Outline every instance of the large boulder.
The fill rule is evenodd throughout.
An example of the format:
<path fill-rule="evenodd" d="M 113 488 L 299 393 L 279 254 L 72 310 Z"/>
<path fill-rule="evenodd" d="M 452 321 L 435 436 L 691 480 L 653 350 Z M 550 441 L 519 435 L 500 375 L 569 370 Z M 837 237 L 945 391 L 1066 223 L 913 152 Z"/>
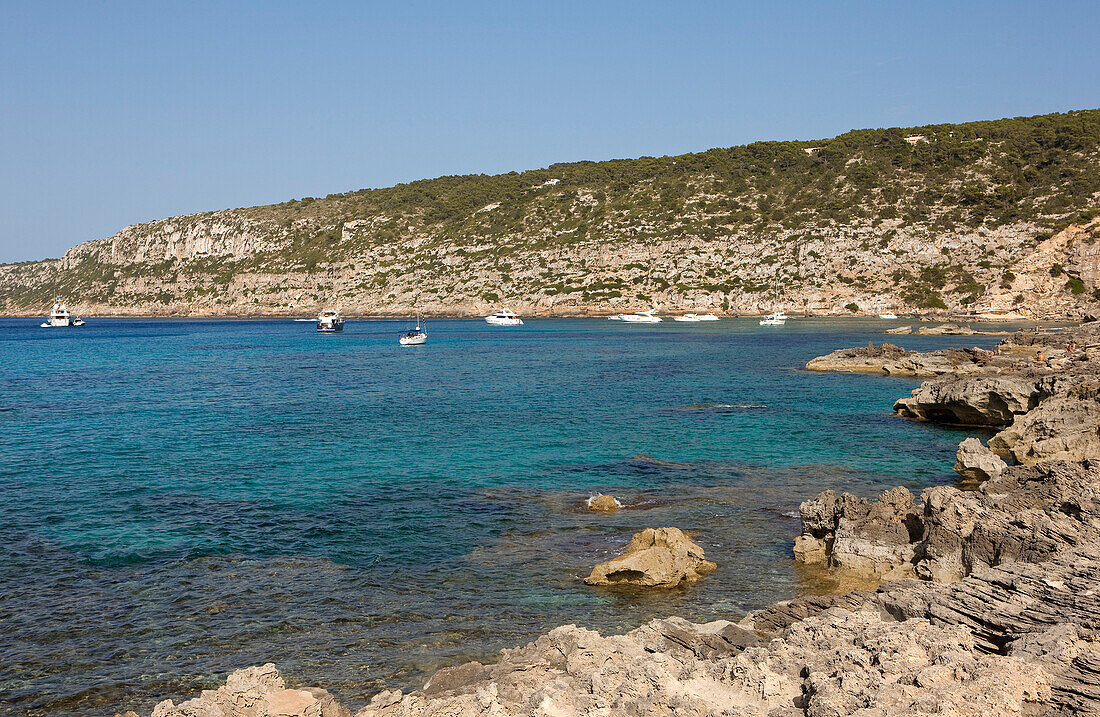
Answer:
<path fill-rule="evenodd" d="M 695 581 L 715 570 L 717 565 L 705 559 L 703 549 L 692 541 L 677 527 L 649 528 L 635 534 L 622 555 L 595 566 L 584 582 L 590 585 L 629 585 L 665 588 Z"/>
<path fill-rule="evenodd" d="M 586 504 L 587 509 L 593 512 L 602 512 L 606 513 L 615 512 L 623 506 L 617 499 L 609 495 L 599 494 L 591 496 L 587 499 Z"/>
<path fill-rule="evenodd" d="M 963 441 L 958 448 L 954 469 L 962 478 L 974 481 L 984 481 L 1001 474 L 1007 467 L 1006 462 L 984 445 L 975 437 L 970 437 Z"/>
<path fill-rule="evenodd" d="M 927 381 L 912 392 L 911 396 L 897 401 L 893 408 L 899 415 L 916 420 L 963 426 L 1006 426 L 1011 424 L 1016 416 L 1025 413 L 1036 405 L 1041 395 L 1035 381 L 1017 377 L 963 376 Z"/>
<path fill-rule="evenodd" d="M 203 690 L 200 696 L 175 705 L 172 700 L 164 700 L 155 706 L 151 717 L 350 717 L 350 711 L 338 704 L 325 689 L 311 688 L 299 690 L 287 689 L 274 664 L 268 663 L 236 671 L 229 675 L 224 685 L 216 690 Z"/>
<path fill-rule="evenodd" d="M 795 558 L 804 563 L 824 563 L 830 567 L 846 569 L 870 576 L 897 578 L 911 575 L 914 545 L 920 534 L 918 510 L 910 491 L 902 486 L 883 493 L 877 501 L 869 501 L 846 493 L 838 495 L 830 489 L 801 504 L 802 534 L 796 541 Z"/>

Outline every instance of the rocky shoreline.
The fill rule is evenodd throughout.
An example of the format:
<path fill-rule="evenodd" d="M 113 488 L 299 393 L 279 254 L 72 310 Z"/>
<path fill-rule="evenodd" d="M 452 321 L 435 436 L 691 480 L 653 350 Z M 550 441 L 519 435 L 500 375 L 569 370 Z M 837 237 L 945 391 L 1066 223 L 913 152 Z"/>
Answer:
<path fill-rule="evenodd" d="M 1055 332 L 1019 331 L 992 351 L 973 349 L 916 353 L 888 345 L 842 350 L 810 362 L 806 368 L 915 376 L 930 379 L 894 405 L 898 415 L 914 420 L 1000 430 L 985 445 L 971 437 L 960 446 L 956 468 L 965 483 L 924 489 L 918 497 L 900 486 L 872 501 L 827 490 L 800 506 L 802 529 L 794 545 L 795 560 L 834 572 L 882 581 L 877 590 L 796 599 L 768 606 L 736 623 L 722 620 L 699 626 L 678 618 L 655 620 L 624 635 L 606 636 L 573 625 L 561 626 L 525 646 L 503 651 L 497 664 L 469 663 L 437 671 L 420 691 L 377 693 L 356 717 L 408 717 L 425 715 L 793 715 L 1092 714 L 1100 709 L 1100 323 Z M 223 687 L 177 705 L 168 699 L 155 707 L 152 717 L 350 716 L 322 689 L 288 689 L 273 664 L 234 672 Z M 663 544 L 651 538 L 634 550 Z M 689 545 L 682 552 L 701 566 Z"/>

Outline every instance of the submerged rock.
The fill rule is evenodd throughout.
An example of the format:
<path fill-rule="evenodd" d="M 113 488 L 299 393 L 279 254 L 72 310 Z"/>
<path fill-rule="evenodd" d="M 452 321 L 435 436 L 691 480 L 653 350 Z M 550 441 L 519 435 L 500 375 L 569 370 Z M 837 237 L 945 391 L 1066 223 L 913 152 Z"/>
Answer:
<path fill-rule="evenodd" d="M 666 588 L 698 580 L 716 569 L 716 564 L 706 560 L 703 549 L 692 541 L 677 527 L 648 528 L 634 535 L 622 555 L 595 566 L 584 582 L 590 585 L 629 585 Z"/>

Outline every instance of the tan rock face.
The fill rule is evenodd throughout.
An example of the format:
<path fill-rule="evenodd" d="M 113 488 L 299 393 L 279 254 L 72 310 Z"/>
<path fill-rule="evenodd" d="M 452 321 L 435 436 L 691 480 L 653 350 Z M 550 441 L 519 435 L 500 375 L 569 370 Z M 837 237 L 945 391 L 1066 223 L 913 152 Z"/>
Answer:
<path fill-rule="evenodd" d="M 150 717 L 350 717 L 350 711 L 337 704 L 328 692 L 317 687 L 301 690 L 287 689 L 274 664 L 269 663 L 262 666 L 249 667 L 230 674 L 225 685 L 215 690 L 204 690 L 199 697 L 175 705 L 172 700 L 166 700 L 156 705 Z"/>
<path fill-rule="evenodd" d="M 599 494 L 591 497 L 587 499 L 586 504 L 588 510 L 595 512 L 605 512 L 603 513 L 615 512 L 622 507 L 620 502 L 612 496 Z"/>
<path fill-rule="evenodd" d="M 962 478 L 975 481 L 984 481 L 999 475 L 1007 468 L 1007 464 L 998 456 L 982 444 L 978 438 L 972 437 L 963 441 L 958 448 L 954 469 Z"/>
<path fill-rule="evenodd" d="M 634 535 L 621 556 L 595 566 L 585 582 L 590 585 L 629 585 L 666 588 L 698 580 L 716 569 L 716 564 L 705 559 L 703 549 L 692 541 L 677 527 L 652 529 L 648 528 Z"/>

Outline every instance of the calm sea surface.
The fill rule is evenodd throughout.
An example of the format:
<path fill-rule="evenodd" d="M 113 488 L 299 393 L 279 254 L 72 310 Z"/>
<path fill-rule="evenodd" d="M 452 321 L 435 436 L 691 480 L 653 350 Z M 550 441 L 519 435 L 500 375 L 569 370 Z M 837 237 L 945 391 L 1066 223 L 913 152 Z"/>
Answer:
<path fill-rule="evenodd" d="M 795 319 L 782 328 L 763 328 L 749 320 L 647 326 L 597 320 L 530 320 L 521 328 L 494 328 L 481 321 L 429 321 L 427 346 L 402 348 L 395 341 L 403 321 L 349 321 L 342 335 L 315 335 L 312 324 L 279 321 L 91 320 L 85 328 L 41 330 L 37 320 L 7 320 L 0 329 L 0 714 L 109 714 L 129 707 L 146 713 L 159 698 L 186 696 L 220 681 L 228 670 L 273 660 L 294 685 L 321 684 L 352 707 L 383 686 L 415 688 L 437 667 L 490 656 L 566 622 L 604 631 L 626 631 L 652 617 L 676 614 L 698 621 L 727 618 L 815 587 L 790 559 L 799 502 L 830 486 L 869 496 L 896 483 L 916 488 L 953 481 L 952 464 L 960 433 L 911 423 L 892 416 L 891 403 L 918 384 L 912 380 L 802 371 L 805 361 L 836 348 L 882 341 L 881 329 L 900 322 Z M 637 529 L 666 525 L 688 529 L 720 568 L 697 586 L 648 595 L 587 588 L 578 577 L 617 552 Z M 910 349 L 993 344 L 992 337 L 890 337 Z M 587 514 L 582 502 L 594 492 L 608 492 L 637 507 L 609 516 Z"/>

